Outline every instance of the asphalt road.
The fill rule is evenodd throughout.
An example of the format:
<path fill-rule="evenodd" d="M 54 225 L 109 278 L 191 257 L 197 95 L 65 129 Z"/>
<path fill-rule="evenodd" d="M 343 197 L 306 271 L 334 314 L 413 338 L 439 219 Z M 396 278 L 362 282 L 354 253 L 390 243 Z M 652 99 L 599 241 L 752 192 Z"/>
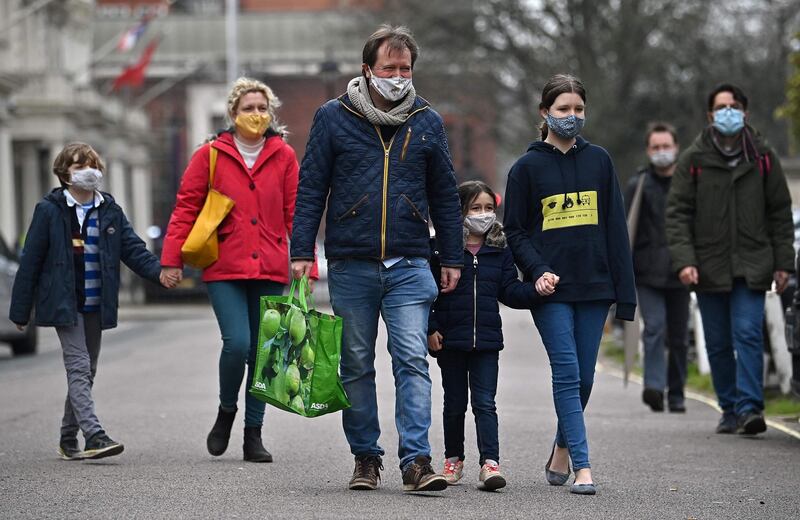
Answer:
<path fill-rule="evenodd" d="M 385 468 L 382 487 L 375 492 L 353 492 L 346 489 L 353 462 L 342 433 L 338 414 L 310 420 L 269 408 L 264 429 L 266 445 L 276 458 L 273 464 L 243 463 L 241 448 L 242 423 L 238 419 L 228 452 L 216 459 L 205 451 L 205 437 L 215 417 L 219 334 L 209 307 L 159 307 L 124 312 L 122 326 L 105 334 L 94 393 L 99 417 L 110 435 L 127 446 L 123 455 L 95 462 L 65 462 L 55 456 L 66 381 L 54 331 L 43 329 L 41 350 L 37 357 L 14 359 L 0 352 L 0 518 L 15 518 L 635 518 L 659 519 L 800 518 L 800 441 L 773 429 L 755 439 L 712 434 L 718 414 L 705 404 L 689 401 L 687 415 L 653 414 L 639 402 L 640 386 L 624 389 L 620 380 L 608 373 L 598 373 L 587 416 L 593 471 L 599 494 L 582 498 L 545 482 L 543 472 L 555 426 L 547 359 L 528 313 L 504 310 L 507 349 L 502 353 L 498 405 L 501 433 L 501 464 L 510 484 L 503 491 L 490 493 L 478 490 L 474 427 L 467 417 L 467 469 L 464 484 L 434 495 L 404 495 L 396 455 L 397 438 L 393 418 L 394 389 L 383 334 L 379 340 L 377 367 Z M 441 399 L 438 368 L 433 362 L 434 414 L 431 441 L 437 466 L 442 460 Z"/>

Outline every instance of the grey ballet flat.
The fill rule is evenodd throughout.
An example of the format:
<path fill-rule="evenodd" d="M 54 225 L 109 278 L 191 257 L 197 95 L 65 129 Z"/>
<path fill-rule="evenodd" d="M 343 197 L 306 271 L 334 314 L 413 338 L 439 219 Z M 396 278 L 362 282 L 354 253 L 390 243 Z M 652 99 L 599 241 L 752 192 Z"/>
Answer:
<path fill-rule="evenodd" d="M 587 484 L 573 484 L 570 489 L 570 492 L 574 494 L 585 495 L 596 495 L 596 487 L 592 482 Z"/>
<path fill-rule="evenodd" d="M 569 470 L 566 474 L 553 471 L 549 469 L 551 464 L 554 453 L 555 447 L 554 443 L 550 458 L 549 458 L 545 467 L 545 473 L 546 479 L 550 485 L 557 486 L 562 486 L 568 481 L 570 474 Z"/>

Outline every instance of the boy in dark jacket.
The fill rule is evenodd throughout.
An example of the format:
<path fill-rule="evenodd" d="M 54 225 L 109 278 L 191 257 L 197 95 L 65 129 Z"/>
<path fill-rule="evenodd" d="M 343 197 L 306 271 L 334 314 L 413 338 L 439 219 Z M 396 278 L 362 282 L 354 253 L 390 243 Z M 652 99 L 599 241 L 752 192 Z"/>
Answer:
<path fill-rule="evenodd" d="M 496 195 L 484 182 L 468 181 L 458 186 L 464 221 L 464 269 L 454 292 L 439 295 L 431 311 L 428 328 L 429 346 L 441 369 L 444 392 L 444 414 L 445 460 L 443 473 L 449 484 L 456 484 L 462 475 L 464 457 L 464 423 L 469 391 L 472 393 L 472 411 L 475 416 L 481 469 L 479 479 L 484 488 L 497 489 L 506 486 L 506 481 L 499 468 L 498 422 L 495 404 L 498 374 L 498 355 L 503 346 L 502 324 L 497 300 L 513 308 L 529 309 L 540 299 L 532 284 L 520 281 L 500 223 L 495 220 Z M 434 248 L 431 266 L 436 277 L 440 268 L 438 252 Z"/>
<path fill-rule="evenodd" d="M 91 392 L 99 354 L 102 330 L 115 327 L 117 319 L 120 259 L 141 277 L 159 283 L 160 263 L 135 233 L 121 209 L 110 195 L 99 191 L 105 167 L 98 155 L 87 143 L 73 143 L 66 146 L 55 159 L 53 170 L 63 187 L 51 191 L 36 207 L 26 238 L 14 284 L 9 317 L 21 331 L 29 324 L 31 309 L 35 307 L 35 326 L 54 326 L 61 343 L 68 384 L 68 391 L 62 423 L 59 453 L 64 460 L 96 459 L 120 454 L 125 447 L 107 436 L 96 416 Z M 85 450 L 79 450 L 77 435 L 79 428 L 85 437 Z M 160 280 L 165 287 L 174 287 L 176 280 Z"/>

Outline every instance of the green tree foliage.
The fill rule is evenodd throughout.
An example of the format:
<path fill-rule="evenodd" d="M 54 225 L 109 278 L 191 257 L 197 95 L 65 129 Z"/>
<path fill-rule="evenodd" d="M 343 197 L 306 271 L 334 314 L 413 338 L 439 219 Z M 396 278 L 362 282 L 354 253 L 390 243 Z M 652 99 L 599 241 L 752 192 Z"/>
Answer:
<path fill-rule="evenodd" d="M 794 45 L 794 50 L 790 58 L 790 61 L 793 71 L 787 82 L 786 89 L 786 103 L 779 110 L 779 116 L 788 119 L 790 122 L 792 133 L 794 139 L 795 151 L 800 147 L 800 33 L 798 33 L 793 41 Z"/>
<path fill-rule="evenodd" d="M 681 145 L 687 146 L 706 123 L 706 94 L 714 85 L 726 80 L 740 85 L 750 97 L 750 120 L 784 154 L 787 148 L 785 123 L 774 118 L 775 110 L 783 103 L 790 35 L 796 30 L 800 16 L 799 0 L 457 0 L 385 0 L 384 8 L 363 20 L 367 25 L 385 22 L 406 24 L 414 31 L 423 50 L 415 79 L 421 94 L 447 110 L 493 118 L 502 150 L 509 158 L 520 155 L 528 142 L 538 138 L 540 88 L 553 73 L 566 72 L 580 76 L 588 90 L 586 137 L 610 150 L 623 179 L 644 161 L 643 133 L 649 120 L 666 120 L 679 129 Z"/>

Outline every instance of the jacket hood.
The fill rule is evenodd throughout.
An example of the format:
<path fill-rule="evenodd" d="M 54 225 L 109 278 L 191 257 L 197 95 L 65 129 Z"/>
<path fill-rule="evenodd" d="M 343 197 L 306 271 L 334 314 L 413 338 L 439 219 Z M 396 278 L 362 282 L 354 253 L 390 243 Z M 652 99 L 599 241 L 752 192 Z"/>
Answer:
<path fill-rule="evenodd" d="M 506 236 L 503 230 L 503 225 L 499 222 L 495 222 L 488 231 L 485 236 L 485 245 L 499 249 L 504 249 L 507 244 Z M 463 241 L 466 247 L 469 230 L 465 227 L 463 227 Z"/>
<path fill-rule="evenodd" d="M 532 142 L 527 149 L 528 152 L 537 151 L 551 153 L 555 153 L 559 155 L 568 155 L 579 152 L 591 144 L 581 136 L 577 135 L 575 144 L 572 147 L 566 154 L 562 153 L 559 149 L 551 144 L 541 140 Z"/>

